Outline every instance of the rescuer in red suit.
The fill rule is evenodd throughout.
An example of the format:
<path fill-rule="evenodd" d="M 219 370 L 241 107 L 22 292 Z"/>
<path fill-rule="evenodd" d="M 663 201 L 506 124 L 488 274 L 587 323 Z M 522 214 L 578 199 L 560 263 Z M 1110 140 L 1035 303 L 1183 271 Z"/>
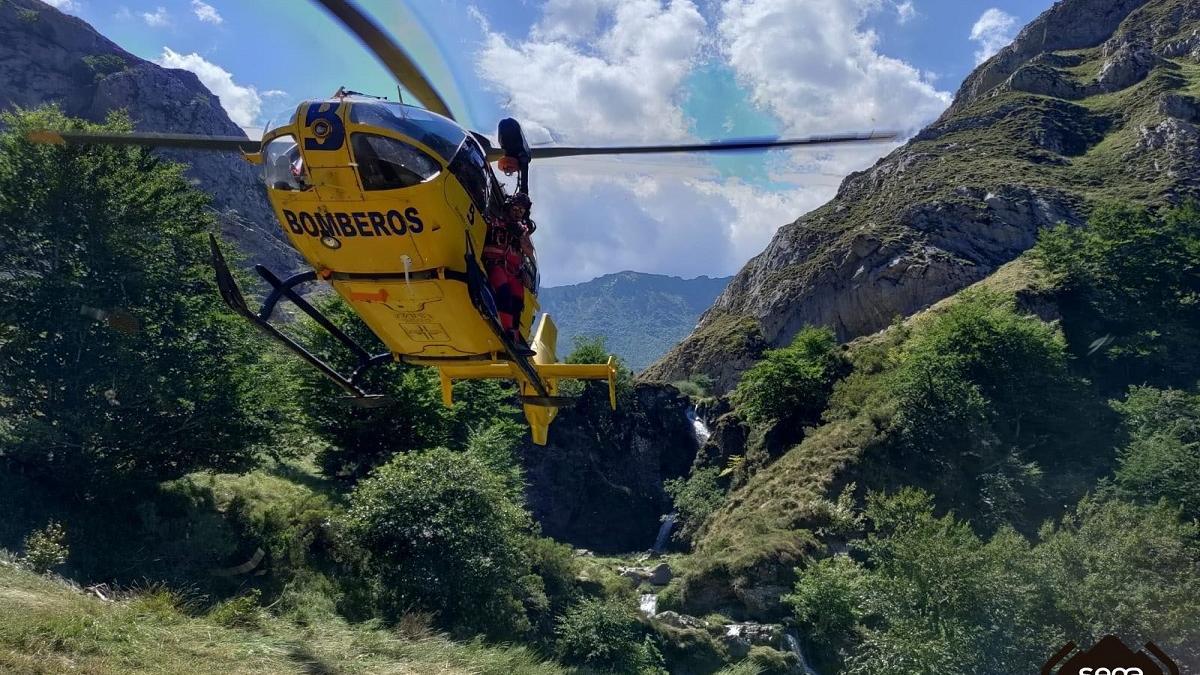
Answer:
<path fill-rule="evenodd" d="M 525 289 L 521 273 L 526 254 L 532 256 L 533 252 L 529 236 L 535 227 L 529 217 L 531 202 L 527 194 L 518 192 L 507 199 L 502 217 L 493 219 L 489 226 L 483 251 L 483 261 L 488 277 L 488 282 L 494 296 L 501 326 L 521 354 L 528 356 L 534 353 L 520 332 L 520 320 L 524 305 Z"/>

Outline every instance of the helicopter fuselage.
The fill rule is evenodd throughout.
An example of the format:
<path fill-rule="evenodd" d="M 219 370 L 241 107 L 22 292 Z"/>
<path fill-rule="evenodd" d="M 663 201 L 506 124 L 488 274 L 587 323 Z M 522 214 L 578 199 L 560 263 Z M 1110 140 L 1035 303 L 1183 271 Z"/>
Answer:
<path fill-rule="evenodd" d="M 467 257 L 482 250 L 488 221 L 499 216 L 503 195 L 483 149 L 471 133 L 453 122 L 422 109 L 386 101 L 335 99 L 301 104 L 291 122 L 264 134 L 261 156 L 270 201 L 285 235 L 312 267 L 348 302 L 393 354 L 426 363 L 500 354 L 506 349 L 474 306 L 466 285 Z M 528 285 L 521 327 L 527 336 L 538 308 L 535 282 Z"/>

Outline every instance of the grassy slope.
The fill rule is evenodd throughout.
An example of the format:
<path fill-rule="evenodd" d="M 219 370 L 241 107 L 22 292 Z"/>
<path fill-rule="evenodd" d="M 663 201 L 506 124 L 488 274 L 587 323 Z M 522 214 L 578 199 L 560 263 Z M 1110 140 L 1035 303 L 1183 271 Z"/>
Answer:
<path fill-rule="evenodd" d="M 904 241 L 915 235 L 903 220 L 912 206 L 935 203 L 981 209 L 983 203 L 962 188 L 993 190 L 1002 186 L 1024 186 L 1060 191 L 1084 213 L 1099 203 L 1121 201 L 1157 203 L 1181 185 L 1159 168 L 1167 152 L 1137 150 L 1141 127 L 1163 121 L 1157 105 L 1160 94 L 1171 92 L 1195 96 L 1200 89 L 1200 65 L 1183 56 L 1158 66 L 1146 80 L 1120 92 L 1069 100 L 1000 88 L 936 123 L 870 170 L 848 177 L 833 200 L 777 233 L 795 248 L 813 248 L 803 259 L 771 271 L 758 284 L 776 294 L 799 298 L 825 268 L 833 267 L 864 233 L 885 243 Z M 646 373 L 649 378 L 679 379 L 674 371 L 695 364 L 718 364 L 731 358 L 724 345 L 747 343 L 746 336 L 757 331 L 754 318 L 726 317 L 714 312 L 704 324 Z M 1082 87 L 1091 83 L 1105 61 L 1101 47 L 1059 53 L 1079 63 L 1055 69 L 1062 77 Z M 1141 32 L 1190 0 L 1160 0 L 1132 14 L 1120 30 Z M 1038 138 L 1061 139 L 1069 148 L 1063 156 L 1044 148 Z M 1188 35 L 1197 25 L 1180 25 L 1174 35 Z"/>
<path fill-rule="evenodd" d="M 23 571 L 8 561 L 0 560 L 0 671 L 51 673 L 70 671 L 90 673 L 439 673 L 557 673 L 563 670 L 543 662 L 527 650 L 457 643 L 429 634 L 407 636 L 371 627 L 353 627 L 333 618 L 319 625 L 301 626 L 264 615 L 255 627 L 229 628 L 204 618 L 188 617 L 163 593 L 149 593 L 109 603 L 63 582 Z"/>
<path fill-rule="evenodd" d="M 1195 96 L 1200 89 L 1200 65 L 1183 58 L 1159 66 L 1146 80 L 1122 91 L 1070 101 L 1010 91 L 978 100 L 946 125 L 952 129 L 954 120 L 994 117 L 990 125 L 953 130 L 911 143 L 906 152 L 922 155 L 902 177 L 894 177 L 848 208 L 857 215 L 847 221 L 886 229 L 889 214 L 915 202 L 956 199 L 955 186 L 1017 184 L 1065 190 L 1090 205 L 1113 201 L 1154 202 L 1177 184 L 1155 167 L 1161 153 L 1136 151 L 1141 128 L 1164 119 L 1158 108 L 1159 95 L 1171 91 Z M 676 590 L 690 609 L 743 599 L 738 589 L 754 584 L 772 584 L 771 571 L 786 568 L 823 545 L 813 532 L 829 521 L 834 499 L 844 484 L 863 471 L 886 474 L 890 468 L 868 461 L 870 450 L 887 432 L 887 411 L 850 411 L 832 419 L 734 493 L 707 524 Z M 1039 301 L 1052 283 L 1024 256 L 1002 267 L 977 285 L 1017 296 L 1023 309 L 1044 317 L 1054 309 Z M 1032 160 L 1052 158 L 1028 140 L 1038 127 L 1058 124 L 1069 135 L 1089 136 L 1104 128 L 1081 155 L 1044 163 Z M 903 338 L 895 327 L 851 343 L 851 357 L 859 363 L 884 358 L 888 346 Z M 1082 86 L 1095 77 L 1104 58 L 1100 47 L 1063 53 L 1079 64 L 1059 70 Z M 713 321 L 681 346 L 723 343 L 747 330 L 739 321 Z M 1184 4 L 1186 0 L 1169 0 L 1152 4 L 1127 19 L 1121 30 L 1141 30 Z M 806 275 L 803 264 L 775 272 L 775 283 L 784 284 Z M 924 320 L 956 300 L 952 296 L 903 322 L 909 325 Z M 836 202 L 817 210 L 816 217 L 825 221 Z M 848 231 L 833 246 L 845 249 L 853 232 Z M 1195 26 L 1181 26 L 1177 34 L 1189 34 Z"/>
<path fill-rule="evenodd" d="M 840 538 L 828 530 L 839 517 L 838 494 L 850 484 L 900 487 L 904 478 L 888 476 L 896 471 L 874 458 L 871 451 L 887 442 L 892 419 L 890 410 L 858 406 L 859 392 L 870 389 L 888 358 L 889 351 L 903 343 L 912 330 L 957 302 L 957 294 L 877 334 L 851 342 L 848 355 L 861 379 L 840 384 L 824 423 L 776 461 L 754 475 L 747 484 L 734 491 L 700 531 L 693 554 L 680 561 L 681 575 L 667 594 L 666 604 L 697 612 L 745 608 L 750 616 L 762 615 L 764 603 L 754 595 L 769 595 L 790 589 L 791 569 L 814 556 L 824 557 Z M 1005 265 L 988 278 L 970 287 L 1015 296 L 1022 311 L 1053 319 L 1056 310 L 1049 300 L 1054 282 L 1027 256 Z"/>

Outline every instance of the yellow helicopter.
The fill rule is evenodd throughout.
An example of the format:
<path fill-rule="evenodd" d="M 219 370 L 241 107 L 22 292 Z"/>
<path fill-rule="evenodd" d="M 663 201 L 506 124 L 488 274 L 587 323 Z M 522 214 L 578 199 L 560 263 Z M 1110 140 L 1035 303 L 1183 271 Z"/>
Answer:
<path fill-rule="evenodd" d="M 261 265 L 255 268 L 272 289 L 257 312 L 249 308 L 214 238 L 210 239 L 220 295 L 231 308 L 314 367 L 358 401 L 370 404 L 384 400 L 361 389 L 362 374 L 374 366 L 395 361 L 438 368 L 444 405 L 451 406 L 454 380 L 514 379 L 534 443 L 546 444 L 550 422 L 569 399 L 558 395 L 562 379 L 607 379 L 611 406 L 616 407 L 614 360 L 604 364 L 563 364 L 556 359 L 556 327 L 549 315 L 542 314 L 526 349 L 502 329 L 481 254 L 489 227 L 505 216 L 506 195 L 491 166 L 494 161 L 517 176 L 516 193 L 527 193 L 530 161 L 541 158 L 617 154 L 722 151 L 891 140 L 895 133 L 868 133 L 780 140 L 750 140 L 678 145 L 598 147 L 530 147 L 517 121 L 505 118 L 498 126 L 499 149 L 486 137 L 458 124 L 442 97 L 408 55 L 366 14 L 349 0 L 317 0 L 337 20 L 347 27 L 425 108 L 340 90 L 330 99 L 302 102 L 289 122 L 266 132 L 260 142 L 238 137 L 145 133 L 114 134 L 47 130 L 30 135 L 35 142 L 138 145 L 242 153 L 246 160 L 263 168 L 267 194 L 284 233 L 313 269 L 283 280 Z M 287 299 L 348 348 L 358 361 L 349 374 L 340 373 L 268 321 L 277 305 Z M 296 288 L 310 282 L 328 282 L 387 347 L 387 351 L 373 356 L 306 301 Z M 528 336 L 538 313 L 536 263 L 530 255 L 523 271 L 526 301 L 518 323 L 519 336 Z"/>

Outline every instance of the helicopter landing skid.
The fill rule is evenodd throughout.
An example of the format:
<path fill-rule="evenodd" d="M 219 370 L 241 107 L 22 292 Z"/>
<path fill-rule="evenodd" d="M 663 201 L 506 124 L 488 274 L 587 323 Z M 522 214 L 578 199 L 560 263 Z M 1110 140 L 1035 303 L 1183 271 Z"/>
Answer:
<path fill-rule="evenodd" d="M 295 286 L 316 280 L 315 272 L 309 271 L 281 280 L 263 265 L 256 265 L 255 270 L 272 289 L 257 314 L 250 309 L 214 237 L 210 233 L 210 248 L 219 291 L 225 304 L 268 336 L 305 361 L 348 394 L 347 398 L 358 408 L 378 408 L 390 402 L 389 396 L 366 393 L 360 386 L 361 377 L 372 367 L 394 361 L 391 353 L 371 355 L 294 290 Z M 269 320 L 276 306 L 282 298 L 288 300 L 349 349 L 358 362 L 348 376 L 342 374 L 271 324 Z"/>

